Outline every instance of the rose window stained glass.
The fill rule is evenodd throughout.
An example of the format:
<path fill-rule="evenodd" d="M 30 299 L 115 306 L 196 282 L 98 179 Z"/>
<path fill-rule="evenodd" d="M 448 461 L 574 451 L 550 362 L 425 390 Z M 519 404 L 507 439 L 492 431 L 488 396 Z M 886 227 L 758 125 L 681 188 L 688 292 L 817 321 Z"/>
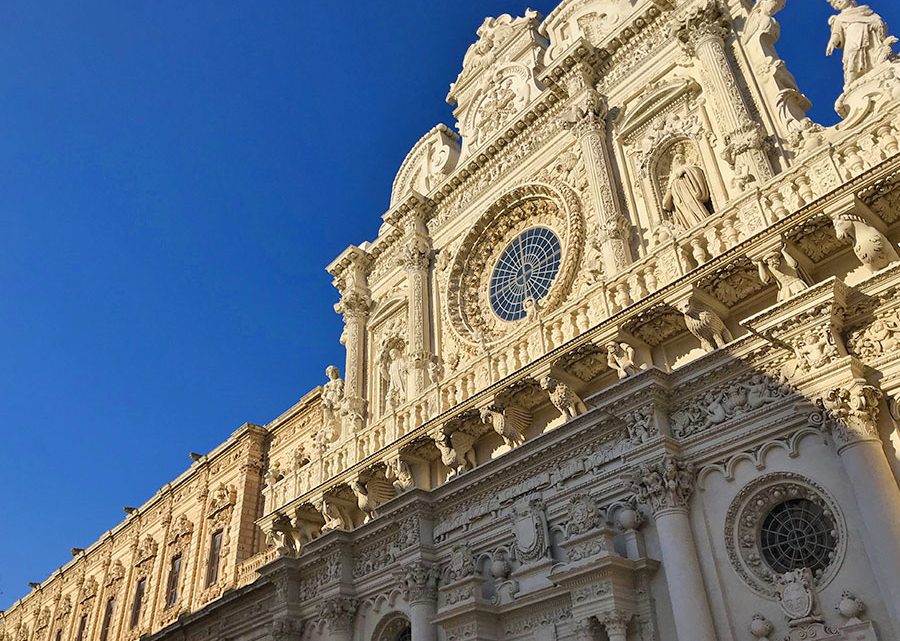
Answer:
<path fill-rule="evenodd" d="M 525 317 L 527 313 L 526 302 L 530 299 L 536 303 L 547 296 L 553 283 L 559 272 L 561 261 L 561 245 L 559 239 L 551 230 L 544 227 L 534 227 L 525 231 L 508 245 L 498 260 L 491 277 L 489 294 L 492 310 L 503 320 L 514 321 Z"/>
<path fill-rule="evenodd" d="M 834 523 L 828 514 L 821 506 L 807 499 L 795 499 L 776 504 L 764 518 L 760 532 L 760 550 L 765 561 L 778 574 L 802 568 L 808 568 L 815 574 L 824 571 L 834 559 L 836 547 Z"/>

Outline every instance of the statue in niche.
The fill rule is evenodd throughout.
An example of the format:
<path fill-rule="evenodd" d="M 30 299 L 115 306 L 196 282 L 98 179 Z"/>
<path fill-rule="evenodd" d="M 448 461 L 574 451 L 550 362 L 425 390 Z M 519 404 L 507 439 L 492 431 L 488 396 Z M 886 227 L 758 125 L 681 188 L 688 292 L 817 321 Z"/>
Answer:
<path fill-rule="evenodd" d="M 710 193 L 705 174 L 702 168 L 687 161 L 685 152 L 683 148 L 677 147 L 673 155 L 668 184 L 663 197 L 663 209 L 671 215 L 675 222 L 684 228 L 689 229 L 706 218 L 709 214 Z"/>
<path fill-rule="evenodd" d="M 887 26 L 883 19 L 867 5 L 857 5 L 856 0 L 829 0 L 830 5 L 840 13 L 830 18 L 831 35 L 825 54 L 829 56 L 838 48 L 843 48 L 843 63 L 845 82 L 845 88 L 879 64 L 893 58 L 892 47 L 898 40 L 888 35 Z"/>
<path fill-rule="evenodd" d="M 406 400 L 406 389 L 408 369 L 406 359 L 398 347 L 391 347 L 381 358 L 381 376 L 387 384 L 386 399 L 389 406 L 394 409 Z"/>
<path fill-rule="evenodd" d="M 323 387 L 322 396 L 321 394 L 324 421 L 326 429 L 329 433 L 328 437 L 330 441 L 335 438 L 340 406 L 344 396 L 344 384 L 340 376 L 338 368 L 334 366 L 328 366 L 325 371 L 328 381 Z"/>
<path fill-rule="evenodd" d="M 787 251 L 783 242 L 779 248 L 769 253 L 760 260 L 756 261 L 760 280 L 764 284 L 768 284 L 771 280 L 775 281 L 778 291 L 777 301 L 782 302 L 807 289 L 808 285 L 800 275 L 797 262 Z"/>

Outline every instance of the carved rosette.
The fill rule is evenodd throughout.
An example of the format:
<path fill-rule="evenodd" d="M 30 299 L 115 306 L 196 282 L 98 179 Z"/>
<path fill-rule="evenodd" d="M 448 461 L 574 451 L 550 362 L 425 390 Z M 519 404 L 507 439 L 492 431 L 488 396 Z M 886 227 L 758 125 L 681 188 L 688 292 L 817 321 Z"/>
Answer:
<path fill-rule="evenodd" d="M 358 605 L 358 600 L 344 596 L 337 596 L 325 599 L 320 603 L 319 610 L 319 618 L 326 622 L 332 632 L 349 630 L 353 623 Z"/>
<path fill-rule="evenodd" d="M 666 454 L 661 461 L 652 465 L 642 464 L 632 482 L 632 489 L 638 501 L 650 507 L 654 515 L 658 514 L 667 510 L 684 510 L 688 508 L 695 484 L 695 472 L 693 464 L 675 456 Z"/>
<path fill-rule="evenodd" d="M 416 561 L 404 566 L 396 575 L 404 599 L 411 605 L 420 602 L 435 602 L 437 598 L 437 589 L 439 574 L 438 569 L 434 564 L 422 561 Z"/>
<path fill-rule="evenodd" d="M 859 442 L 879 439 L 877 423 L 880 400 L 883 392 L 871 385 L 857 385 L 849 388 L 834 388 L 815 401 L 819 411 L 812 413 L 809 417 L 809 422 L 830 432 L 838 447 L 839 451 L 852 444 Z"/>

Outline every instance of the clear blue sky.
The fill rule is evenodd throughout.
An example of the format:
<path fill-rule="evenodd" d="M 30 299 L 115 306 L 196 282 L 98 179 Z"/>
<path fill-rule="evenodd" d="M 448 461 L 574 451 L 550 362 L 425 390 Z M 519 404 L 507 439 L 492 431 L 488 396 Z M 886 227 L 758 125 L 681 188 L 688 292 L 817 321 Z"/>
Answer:
<path fill-rule="evenodd" d="M 69 558 L 69 547 L 88 545 L 121 520 L 123 505 L 139 505 L 189 465 L 188 451 L 208 452 L 244 421 L 266 423 L 323 380 L 326 364 L 343 364 L 339 319 L 331 310 L 336 297 L 323 267 L 348 244 L 373 238 L 387 204 L 392 177 L 411 145 L 437 121 L 452 122 L 444 97 L 483 16 L 522 12 L 529 3 L 516 0 L 458 0 L 450 4 L 415 0 L 337 3 L 324 0 L 80 2 L 9 0 L 0 5 L 0 421 L 0 608 L 5 608 Z M 781 51 L 815 105 L 814 116 L 833 123 L 832 105 L 840 87 L 840 60 L 824 58 L 829 10 L 826 0 L 788 0 Z M 900 7 L 890 0 L 874 5 L 896 27 L 900 27 Z M 530 2 L 545 14 L 555 1 Z"/>

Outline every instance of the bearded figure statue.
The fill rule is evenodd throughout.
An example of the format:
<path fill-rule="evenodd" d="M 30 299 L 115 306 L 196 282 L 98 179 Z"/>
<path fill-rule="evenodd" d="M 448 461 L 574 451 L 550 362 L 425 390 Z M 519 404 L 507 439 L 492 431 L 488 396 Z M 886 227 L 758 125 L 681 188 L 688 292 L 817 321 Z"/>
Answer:
<path fill-rule="evenodd" d="M 830 56 L 836 49 L 843 48 L 843 64 L 845 80 L 845 88 L 883 62 L 890 60 L 893 56 L 892 47 L 898 40 L 888 35 L 887 25 L 882 18 L 866 5 L 857 5 L 856 0 L 829 0 L 830 5 L 840 13 L 830 18 L 831 36 L 825 53 Z"/>

